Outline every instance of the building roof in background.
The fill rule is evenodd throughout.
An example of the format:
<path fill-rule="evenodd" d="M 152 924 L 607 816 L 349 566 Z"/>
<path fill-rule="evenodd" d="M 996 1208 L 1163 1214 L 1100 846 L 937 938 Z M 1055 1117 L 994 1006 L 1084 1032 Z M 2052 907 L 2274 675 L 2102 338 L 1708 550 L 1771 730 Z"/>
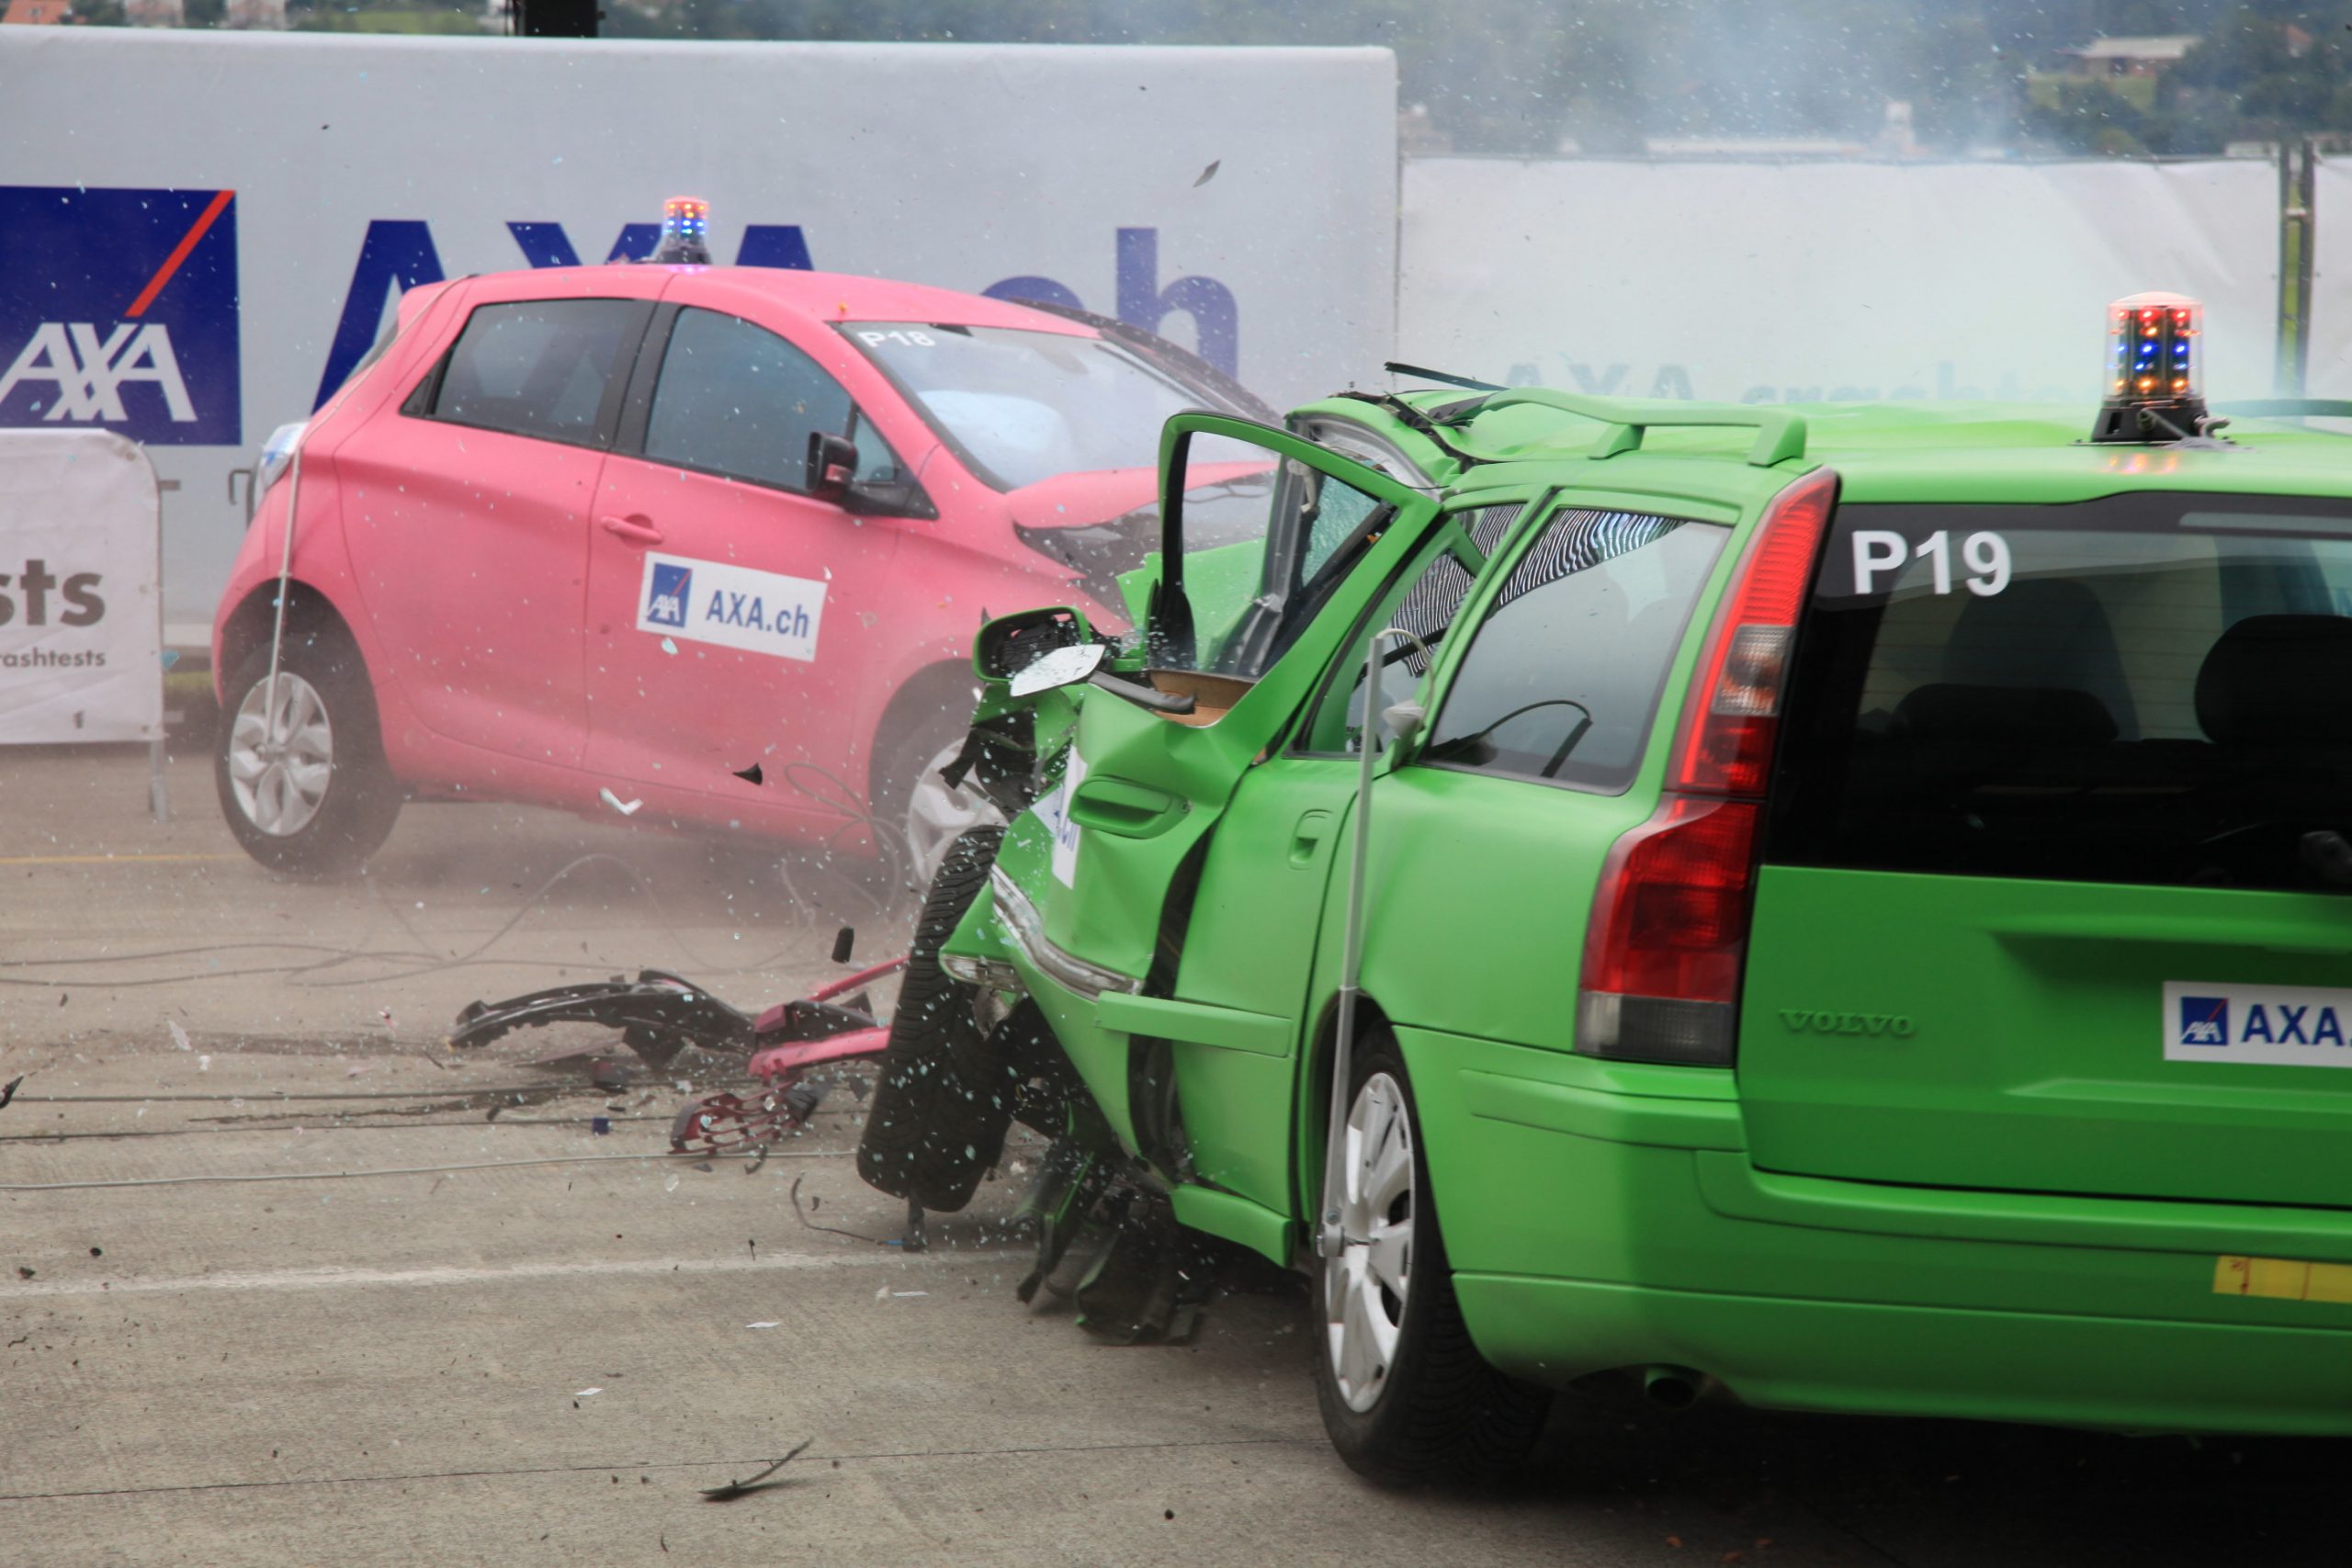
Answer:
<path fill-rule="evenodd" d="M 0 13 L 0 24 L 37 25 L 63 23 L 70 8 L 68 0 L 6 0 L 5 13 Z"/>
<path fill-rule="evenodd" d="M 2099 38 L 2082 45 L 2064 47 L 2055 52 L 2089 61 L 2109 61 L 2120 60 L 2155 62 L 2177 62 L 2200 39 L 2199 36 L 2183 34 Z"/>

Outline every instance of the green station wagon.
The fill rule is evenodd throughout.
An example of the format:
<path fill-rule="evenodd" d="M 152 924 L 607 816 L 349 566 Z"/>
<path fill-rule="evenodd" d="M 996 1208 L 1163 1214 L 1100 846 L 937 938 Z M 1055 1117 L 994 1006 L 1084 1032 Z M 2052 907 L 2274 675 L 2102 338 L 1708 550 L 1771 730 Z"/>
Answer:
<path fill-rule="evenodd" d="M 1334 1444 L 1355 1469 L 1398 1479 L 1505 1465 L 1532 1445 L 1555 1388 L 1625 1369 L 1670 1403 L 1718 1392 L 1758 1406 L 2172 1430 L 2352 1434 L 2352 445 L 2287 417 L 2243 418 L 2223 436 L 2193 402 L 2146 400 L 2146 415 L 1962 405 L 1708 406 L 1501 389 L 1342 396 L 1298 409 L 1283 431 L 1205 414 L 1179 416 L 1163 439 L 1162 553 L 1125 581 L 1137 631 L 1110 643 L 1066 611 L 993 623 L 976 649 L 985 700 L 966 756 L 1009 820 L 965 837 L 933 886 L 860 1157 L 867 1180 L 925 1205 L 960 1208 L 1016 1116 L 1054 1134 L 1062 1163 L 1166 1203 L 1175 1221 L 1312 1272 L 1316 1380 Z M 1186 488 L 1204 463 L 1242 478 Z"/>

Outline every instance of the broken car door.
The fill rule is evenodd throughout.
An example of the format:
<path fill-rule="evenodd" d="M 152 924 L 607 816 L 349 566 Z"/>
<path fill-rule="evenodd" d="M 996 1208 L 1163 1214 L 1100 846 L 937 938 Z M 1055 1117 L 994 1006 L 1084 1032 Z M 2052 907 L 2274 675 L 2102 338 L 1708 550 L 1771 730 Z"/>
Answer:
<path fill-rule="evenodd" d="M 1172 995 L 1195 1008 L 1181 1017 L 1226 1024 L 1221 1041 L 1171 1034 L 1178 1109 L 1195 1186 L 1221 1196 L 1211 1202 L 1186 1188 L 1177 1201 L 1188 1222 L 1287 1259 L 1288 1224 L 1299 1212 L 1295 1195 L 1300 1061 L 1291 1043 L 1314 1037 L 1329 1012 L 1329 990 L 1310 991 L 1310 975 L 1335 976 L 1340 927 L 1324 914 L 1343 897 L 1347 849 L 1366 734 L 1379 734 L 1381 715 L 1367 713 L 1366 657 L 1375 634 L 1393 629 L 1408 635 L 1382 638 L 1381 705 L 1414 701 L 1485 562 L 1523 509 L 1520 498 L 1489 496 L 1452 511 L 1363 610 L 1301 717 L 1279 743 L 1279 752 L 1244 775 L 1206 847 Z M 1281 1021 L 1254 1026 L 1232 1022 L 1249 1017 Z"/>
<path fill-rule="evenodd" d="M 1123 1139 L 1181 1180 L 1188 1163 L 1174 1114 L 1173 1052 L 1182 1046 L 1290 1059 L 1295 1022 L 1279 1015 L 1174 1001 L 1178 954 L 1207 841 L 1236 784 L 1293 718 L 1369 594 L 1410 552 L 1436 513 L 1429 494 L 1284 432 L 1215 416 L 1186 415 L 1170 422 L 1165 441 L 1162 558 L 1145 626 L 1150 685 L 1159 695 L 1190 699 L 1191 711 L 1172 715 L 1096 688 L 1083 703 L 1061 786 L 1039 805 L 1039 816 L 1062 829 L 1049 875 L 1026 882 L 1039 943 L 1077 984 L 1046 986 L 1039 997 L 1069 1055 Z M 1187 466 L 1239 464 L 1241 477 L 1186 492 Z"/>

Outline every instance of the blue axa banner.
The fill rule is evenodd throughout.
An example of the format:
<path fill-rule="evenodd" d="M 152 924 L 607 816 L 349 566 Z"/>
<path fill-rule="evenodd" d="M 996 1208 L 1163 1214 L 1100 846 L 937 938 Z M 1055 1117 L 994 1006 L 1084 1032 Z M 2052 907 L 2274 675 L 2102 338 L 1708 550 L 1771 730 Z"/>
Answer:
<path fill-rule="evenodd" d="M 235 207 L 233 191 L 0 186 L 0 427 L 104 428 L 148 444 L 233 446 L 241 443 L 241 389 Z"/>

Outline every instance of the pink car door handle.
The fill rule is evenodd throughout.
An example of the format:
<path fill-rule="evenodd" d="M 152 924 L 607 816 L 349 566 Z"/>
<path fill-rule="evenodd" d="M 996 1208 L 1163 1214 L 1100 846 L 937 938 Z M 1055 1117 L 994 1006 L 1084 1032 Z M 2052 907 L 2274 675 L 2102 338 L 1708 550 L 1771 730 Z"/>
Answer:
<path fill-rule="evenodd" d="M 600 526 L 608 533 L 628 543 L 648 547 L 661 545 L 666 536 L 648 520 L 640 516 L 626 516 L 607 515 L 600 518 Z"/>

